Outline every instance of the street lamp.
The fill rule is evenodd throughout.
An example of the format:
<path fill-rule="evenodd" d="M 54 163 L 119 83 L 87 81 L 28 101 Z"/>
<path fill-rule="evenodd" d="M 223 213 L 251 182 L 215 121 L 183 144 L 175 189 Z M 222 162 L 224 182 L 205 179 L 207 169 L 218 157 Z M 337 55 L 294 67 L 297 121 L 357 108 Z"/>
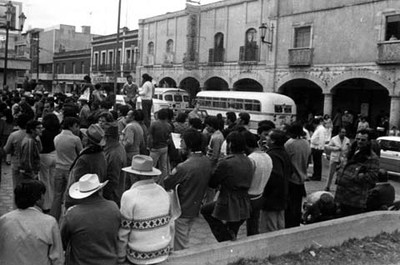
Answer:
<path fill-rule="evenodd" d="M 11 1 L 10 1 L 5 5 L 7 9 L 6 14 L 6 24 L 0 25 L 0 28 L 6 29 L 6 36 L 5 51 L 4 66 L 3 85 L 3 89 L 7 84 L 7 73 L 8 53 L 8 48 L 9 32 L 10 30 L 15 31 L 22 31 L 26 17 L 22 12 L 19 16 L 19 22 L 20 28 L 11 27 L 11 20 L 14 13 L 14 6 L 13 6 Z"/>
<path fill-rule="evenodd" d="M 261 32 L 261 41 L 269 45 L 270 50 L 272 50 L 273 38 L 274 30 L 274 26 L 272 22 L 270 26 L 266 23 L 262 23 L 262 24 L 259 28 Z M 265 40 L 266 39 L 268 40 Z"/>

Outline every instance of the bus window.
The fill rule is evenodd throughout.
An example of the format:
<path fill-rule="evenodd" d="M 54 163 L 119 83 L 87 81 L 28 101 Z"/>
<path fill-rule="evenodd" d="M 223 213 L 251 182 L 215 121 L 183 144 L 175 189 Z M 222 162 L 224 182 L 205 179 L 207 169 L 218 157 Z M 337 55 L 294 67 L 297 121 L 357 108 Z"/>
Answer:
<path fill-rule="evenodd" d="M 282 107 L 281 105 L 276 105 L 274 106 L 275 112 L 276 113 L 282 113 L 283 112 Z"/>
<path fill-rule="evenodd" d="M 164 100 L 167 101 L 173 101 L 173 99 L 172 95 L 164 95 Z"/>
<path fill-rule="evenodd" d="M 185 102 L 189 102 L 189 96 L 185 95 L 183 97 L 183 101 Z"/>
<path fill-rule="evenodd" d="M 284 113 L 292 113 L 292 106 L 288 105 L 285 105 L 284 108 Z"/>
<path fill-rule="evenodd" d="M 174 95 L 174 101 L 178 102 L 182 102 L 182 96 L 180 95 Z"/>

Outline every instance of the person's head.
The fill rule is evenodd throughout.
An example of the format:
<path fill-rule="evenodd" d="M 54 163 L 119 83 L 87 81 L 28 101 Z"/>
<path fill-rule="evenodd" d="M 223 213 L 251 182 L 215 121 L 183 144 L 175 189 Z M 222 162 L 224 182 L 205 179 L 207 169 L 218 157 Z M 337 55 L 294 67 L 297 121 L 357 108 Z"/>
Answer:
<path fill-rule="evenodd" d="M 59 131 L 60 129 L 60 124 L 59 120 L 56 115 L 52 113 L 47 113 L 43 118 L 43 126 L 45 130 L 50 131 Z"/>
<path fill-rule="evenodd" d="M 114 140 L 118 140 L 119 139 L 119 135 L 118 124 L 115 120 L 114 122 L 108 122 L 104 125 L 105 137 L 106 141 Z"/>
<path fill-rule="evenodd" d="M 135 109 L 134 111 L 133 109 L 133 114 L 134 120 L 138 122 L 139 123 L 143 122 L 144 120 L 144 113 L 142 109 Z"/>
<path fill-rule="evenodd" d="M 388 172 L 384 169 L 379 169 L 378 174 L 378 182 L 388 182 Z"/>
<path fill-rule="evenodd" d="M 54 102 L 49 100 L 48 102 L 47 100 L 44 104 L 44 107 L 43 112 L 46 113 L 50 113 L 54 111 Z"/>
<path fill-rule="evenodd" d="M 29 115 L 22 113 L 24 114 L 20 114 L 17 118 L 16 122 L 18 127 L 20 127 L 22 129 L 26 129 L 26 126 L 30 119 Z"/>
<path fill-rule="evenodd" d="M 210 116 L 206 117 L 204 122 L 206 126 L 207 132 L 208 130 L 211 134 L 212 133 L 219 129 L 219 122 L 217 117 L 215 116 Z"/>
<path fill-rule="evenodd" d="M 32 135 L 33 137 L 40 136 L 42 135 L 43 127 L 42 123 L 36 120 L 32 120 L 28 122 L 26 126 L 26 131 L 27 133 Z"/>
<path fill-rule="evenodd" d="M 164 121 L 168 120 L 169 116 L 169 112 L 167 108 L 162 108 L 162 109 L 158 111 L 157 116 L 159 120 Z"/>
<path fill-rule="evenodd" d="M 43 196 L 46 192 L 46 188 L 42 181 L 36 180 L 26 180 L 17 185 L 14 191 L 14 197 L 15 203 L 18 209 L 26 209 L 32 207 L 36 205 L 40 207 L 42 206 Z"/>
<path fill-rule="evenodd" d="M 228 147 L 232 154 L 233 153 L 241 153 L 245 152 L 246 144 L 245 138 L 244 137 L 241 133 L 237 131 L 233 131 L 228 135 L 226 140 L 227 142 Z"/>
<path fill-rule="evenodd" d="M 266 141 L 266 138 L 269 132 L 273 129 L 275 129 L 269 125 L 265 124 L 260 126 L 259 126 L 257 130 L 257 133 L 260 138 L 261 141 Z"/>
<path fill-rule="evenodd" d="M 370 143 L 370 141 L 369 134 L 367 130 L 363 129 L 364 130 L 359 130 L 356 135 L 356 137 L 355 139 L 357 143 L 357 146 L 359 149 L 368 147 Z"/>
<path fill-rule="evenodd" d="M 146 73 L 142 75 L 142 77 L 143 83 L 149 81 L 151 82 L 152 81 L 152 77 Z"/>
<path fill-rule="evenodd" d="M 94 86 L 95 90 L 101 90 L 102 87 L 100 83 L 96 83 Z"/>
<path fill-rule="evenodd" d="M 198 130 L 202 130 L 203 129 L 203 125 L 201 119 L 197 118 L 193 118 L 189 119 L 189 126 L 194 129 Z"/>
<path fill-rule="evenodd" d="M 250 121 L 250 117 L 249 113 L 245 112 L 242 112 L 240 113 L 239 114 L 238 124 L 240 125 L 248 125 Z"/>
<path fill-rule="evenodd" d="M 188 117 L 188 114 L 184 113 L 185 112 L 180 112 L 177 116 L 175 120 L 176 122 L 181 123 L 185 123 Z"/>
<path fill-rule="evenodd" d="M 128 75 L 126 78 L 128 83 L 131 84 L 133 82 L 133 78 L 132 75 Z"/>
<path fill-rule="evenodd" d="M 276 127 L 274 122 L 270 120 L 263 120 L 259 122 L 258 123 L 258 127 L 267 126 L 268 126 L 272 129 L 275 129 Z"/>
<path fill-rule="evenodd" d="M 64 117 L 62 124 L 62 128 L 65 130 L 69 130 L 76 135 L 79 135 L 80 123 L 79 119 L 75 117 L 66 117 L 65 119 Z"/>
<path fill-rule="evenodd" d="M 345 128 L 343 127 L 341 128 L 340 129 L 338 133 L 338 135 L 340 139 L 344 139 L 345 135 L 346 137 L 346 133 L 347 133 Z"/>
<path fill-rule="evenodd" d="M 268 147 L 269 146 L 272 145 L 283 147 L 287 139 L 284 131 L 276 129 L 272 129 L 268 134 L 266 138 Z"/>
<path fill-rule="evenodd" d="M 231 112 L 226 112 L 226 123 L 228 126 L 232 124 L 235 124 L 237 117 L 236 118 L 236 113 L 234 112 L 229 111 Z"/>
<path fill-rule="evenodd" d="M 305 134 L 303 129 L 303 125 L 299 122 L 295 122 L 293 123 L 287 127 L 287 134 L 292 138 L 300 138 L 304 136 Z"/>
<path fill-rule="evenodd" d="M 85 83 L 91 83 L 91 79 L 89 75 L 86 75 L 86 77 L 85 75 L 83 79 Z"/>
<path fill-rule="evenodd" d="M 240 133 L 244 136 L 244 137 L 246 145 L 246 154 L 250 154 L 252 152 L 256 149 L 258 148 L 258 144 L 257 140 L 258 140 L 256 136 L 254 134 L 247 130 L 245 130 Z"/>
<path fill-rule="evenodd" d="M 118 113 L 120 117 L 123 116 L 121 117 L 125 117 L 128 113 L 130 109 L 128 105 L 119 105 L 118 109 Z"/>
<path fill-rule="evenodd" d="M 104 146 L 105 142 L 104 135 L 104 130 L 97 124 L 93 124 L 89 126 L 89 127 L 86 131 L 82 131 L 88 142 L 87 143 L 91 145 L 102 146 Z"/>
<path fill-rule="evenodd" d="M 181 149 L 187 152 L 195 152 L 202 151 L 202 134 L 198 131 L 194 129 L 188 129 L 182 134 L 181 139 Z"/>
<path fill-rule="evenodd" d="M 112 114 L 108 111 L 105 111 L 101 112 L 98 116 L 98 123 L 103 129 L 105 128 L 103 128 L 105 123 L 112 122 L 114 121 L 114 118 Z"/>

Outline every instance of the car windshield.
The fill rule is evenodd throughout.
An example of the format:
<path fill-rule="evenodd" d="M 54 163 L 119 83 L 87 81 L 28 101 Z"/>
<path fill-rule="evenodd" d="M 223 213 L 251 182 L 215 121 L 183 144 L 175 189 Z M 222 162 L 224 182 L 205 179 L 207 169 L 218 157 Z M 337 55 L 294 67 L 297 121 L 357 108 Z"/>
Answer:
<path fill-rule="evenodd" d="M 396 141 L 386 140 L 380 140 L 379 144 L 380 144 L 381 149 L 385 151 L 393 151 L 400 152 L 400 142 Z"/>

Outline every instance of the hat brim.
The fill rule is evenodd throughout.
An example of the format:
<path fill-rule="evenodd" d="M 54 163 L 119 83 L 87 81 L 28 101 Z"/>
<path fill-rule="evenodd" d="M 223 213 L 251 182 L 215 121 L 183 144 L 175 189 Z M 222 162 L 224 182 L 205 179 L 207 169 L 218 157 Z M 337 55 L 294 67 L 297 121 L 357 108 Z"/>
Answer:
<path fill-rule="evenodd" d="M 158 169 L 153 167 L 152 170 L 153 171 L 140 171 L 133 169 L 131 168 L 133 167 L 126 167 L 121 169 L 123 170 L 123 171 L 134 174 L 146 176 L 156 176 L 161 175 L 161 171 Z"/>
<path fill-rule="evenodd" d="M 89 192 L 81 192 L 79 189 L 79 182 L 77 182 L 73 183 L 69 189 L 69 194 L 71 198 L 76 199 L 83 199 L 88 197 L 104 187 L 108 182 L 109 180 L 104 181 L 106 182 L 100 183 L 100 184 L 97 188 Z"/>
<path fill-rule="evenodd" d="M 106 142 L 105 140 L 103 136 L 102 140 L 99 143 L 93 140 L 87 133 L 87 129 L 85 130 L 81 130 L 82 134 L 92 143 L 99 146 L 103 146 L 107 143 Z"/>

